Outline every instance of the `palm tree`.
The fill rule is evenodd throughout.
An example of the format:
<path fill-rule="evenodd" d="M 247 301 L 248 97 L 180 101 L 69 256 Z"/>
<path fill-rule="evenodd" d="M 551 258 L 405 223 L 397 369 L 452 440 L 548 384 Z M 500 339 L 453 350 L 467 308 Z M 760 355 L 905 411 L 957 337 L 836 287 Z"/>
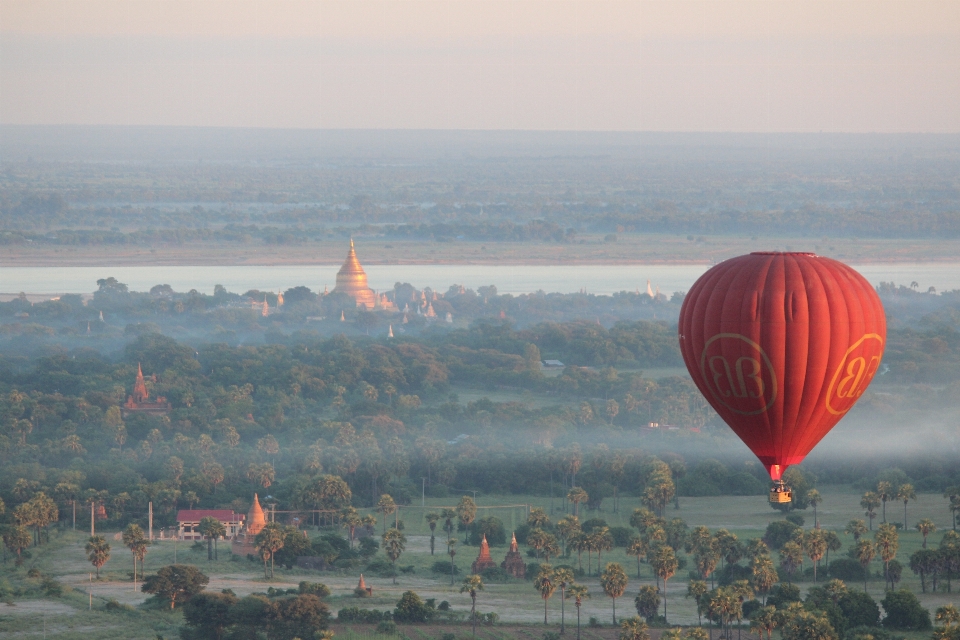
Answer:
<path fill-rule="evenodd" d="M 32 536 L 30 531 L 25 527 L 21 525 L 17 525 L 9 528 L 3 535 L 3 539 L 5 546 L 17 555 L 16 565 L 19 566 L 23 565 L 22 552 L 29 547 L 32 541 Z"/>
<path fill-rule="evenodd" d="M 267 560 L 270 560 L 270 578 L 273 578 L 274 561 L 275 553 L 284 547 L 284 535 L 281 526 L 274 522 L 269 522 L 264 527 L 256 536 L 254 541 L 255 547 L 264 563 L 265 578 L 267 578 Z"/>
<path fill-rule="evenodd" d="M 633 536 L 625 549 L 627 555 L 636 556 L 637 560 L 637 578 L 640 579 L 640 572 L 641 556 L 647 555 L 648 547 L 641 537 Z"/>
<path fill-rule="evenodd" d="M 876 555 L 876 550 L 872 542 L 862 538 L 857 544 L 855 548 L 855 553 L 857 558 L 864 570 L 864 591 L 867 592 L 867 578 L 869 574 L 868 567 L 870 563 Z"/>
<path fill-rule="evenodd" d="M 539 559 L 541 550 L 545 547 L 548 541 L 548 534 L 541 529 L 534 529 L 527 534 L 527 544 L 535 549 L 537 559 Z"/>
<path fill-rule="evenodd" d="M 382 494 L 376 505 L 377 512 L 381 513 L 383 518 L 383 533 L 386 534 L 386 522 L 387 516 L 396 512 L 397 510 L 397 506 L 393 498 L 388 494 Z"/>
<path fill-rule="evenodd" d="M 804 549 L 809 558 L 814 562 L 814 582 L 817 583 L 817 570 L 819 562 L 827 550 L 827 543 L 823 531 L 819 529 L 813 529 L 806 534 L 804 538 Z"/>
<path fill-rule="evenodd" d="M 571 597 L 575 598 L 575 605 L 577 609 L 577 640 L 580 640 L 580 611 L 583 599 L 589 597 L 588 590 L 586 586 L 578 584 L 572 584 L 567 591 L 567 597 Z"/>
<path fill-rule="evenodd" d="M 109 560 L 111 547 L 103 535 L 96 535 L 90 538 L 85 548 L 88 555 L 88 559 L 96 569 L 97 578 L 99 579 L 99 569 Z"/>
<path fill-rule="evenodd" d="M 770 640 L 770 636 L 772 632 L 777 626 L 778 617 L 776 608 L 772 606 L 767 607 L 765 606 L 753 614 L 751 618 L 750 630 L 757 633 L 762 640 L 762 632 L 766 630 L 767 640 Z"/>
<path fill-rule="evenodd" d="M 779 577 L 772 560 L 767 556 L 761 556 L 754 559 L 752 564 L 753 582 L 754 589 L 763 596 L 763 604 L 765 607 L 765 597 L 772 587 L 779 579 Z"/>
<path fill-rule="evenodd" d="M 894 497 L 892 486 L 890 482 L 885 481 L 878 482 L 876 494 L 882 504 L 882 523 L 886 523 L 885 510 L 885 503 Z"/>
<path fill-rule="evenodd" d="M 815 519 L 815 528 L 819 528 L 819 524 L 817 510 L 817 506 L 822 502 L 822 498 L 818 490 L 812 489 L 807 492 L 807 500 L 810 505 L 813 506 Z"/>
<path fill-rule="evenodd" d="M 830 551 L 839 551 L 842 547 L 842 543 L 835 531 L 829 530 L 824 530 L 824 537 L 827 545 L 826 558 L 826 566 L 829 566 L 830 561 L 829 558 Z"/>
<path fill-rule="evenodd" d="M 780 550 L 780 563 L 789 576 L 792 576 L 796 570 L 802 566 L 803 558 L 803 549 L 795 542 L 791 541 L 784 544 Z"/>
<path fill-rule="evenodd" d="M 393 584 L 396 584 L 396 576 L 395 563 L 405 549 L 406 537 L 401 531 L 395 528 L 391 528 L 383 534 L 382 538 L 383 548 L 385 552 L 390 559 L 394 566 L 393 577 Z"/>
<path fill-rule="evenodd" d="M 825 585 L 824 589 L 828 594 L 836 605 L 841 597 L 848 592 L 848 590 L 844 582 L 839 579 L 832 579 Z"/>
<path fill-rule="evenodd" d="M 648 625 L 638 616 L 633 616 L 635 617 L 622 619 L 621 628 L 619 635 L 619 640 L 649 640 Z"/>
<path fill-rule="evenodd" d="M 663 581 L 664 618 L 666 621 L 667 615 L 667 581 L 675 574 L 678 567 L 678 561 L 672 548 L 665 545 L 659 548 L 652 562 L 654 570 L 659 579 Z"/>
<path fill-rule="evenodd" d="M 701 580 L 691 580 L 688 584 L 687 597 L 693 598 L 697 606 L 698 620 L 698 626 L 702 626 L 702 610 L 703 598 L 708 591 L 708 588 L 706 582 Z"/>
<path fill-rule="evenodd" d="M 888 523 L 880 525 L 879 529 L 875 536 L 875 547 L 885 565 L 885 590 L 888 582 L 892 585 L 890 577 L 889 566 L 889 562 L 895 558 L 899 545 L 898 534 L 895 526 L 891 524 Z"/>
<path fill-rule="evenodd" d="M 362 525 L 362 519 L 357 510 L 351 506 L 347 506 L 340 510 L 340 517 L 341 525 L 349 531 L 349 544 L 351 549 L 353 548 L 353 544 L 355 537 L 356 528 Z"/>
<path fill-rule="evenodd" d="M 432 512 L 430 513 L 424 514 L 431 532 L 430 543 L 430 551 L 432 557 L 434 555 L 435 543 L 435 531 L 437 524 L 441 517 L 439 513 Z"/>
<path fill-rule="evenodd" d="M 927 548 L 927 538 L 929 534 L 936 531 L 936 525 L 931 519 L 925 518 L 917 522 L 916 529 L 920 532 L 923 538 L 922 548 Z"/>
<path fill-rule="evenodd" d="M 450 556 L 451 568 L 451 586 L 453 586 L 454 582 L 455 567 L 454 560 L 456 554 L 455 545 L 458 541 L 456 539 L 448 537 L 447 543 L 448 551 L 448 555 Z"/>
<path fill-rule="evenodd" d="M 447 533 L 449 542 L 453 529 L 453 520 L 457 515 L 455 510 L 448 508 L 442 508 L 439 516 L 444 520 L 443 530 Z"/>
<path fill-rule="evenodd" d="M 896 498 L 903 501 L 904 505 L 904 523 L 903 530 L 907 531 L 907 505 L 910 500 L 917 498 L 916 492 L 913 485 L 906 483 L 897 488 Z"/>
<path fill-rule="evenodd" d="M 479 575 L 471 575 L 464 579 L 463 583 L 460 588 L 460 593 L 469 593 L 472 601 L 471 616 L 473 627 L 473 634 L 475 637 L 476 631 L 476 602 L 477 592 L 484 590 L 484 585 Z"/>
<path fill-rule="evenodd" d="M 560 519 L 556 524 L 556 529 L 562 544 L 562 553 L 566 555 L 567 543 L 568 539 L 576 532 L 580 530 L 580 526 L 579 519 L 575 516 L 568 516 Z"/>
<path fill-rule="evenodd" d="M 544 602 L 544 624 L 547 625 L 547 606 L 548 600 L 553 594 L 556 588 L 554 583 L 552 567 L 548 564 L 542 564 L 534 581 L 534 586 L 539 592 Z"/>
<path fill-rule="evenodd" d="M 527 524 L 532 528 L 537 529 L 541 529 L 550 525 L 550 520 L 545 510 L 540 507 L 533 507 L 531 510 L 527 518 Z"/>
<path fill-rule="evenodd" d="M 872 530 L 872 521 L 876 516 L 875 511 L 876 507 L 881 505 L 881 499 L 877 494 L 871 491 L 867 491 L 863 496 L 860 503 L 862 508 L 866 510 L 865 515 L 867 516 L 869 523 L 869 530 Z"/>
<path fill-rule="evenodd" d="M 130 524 L 123 532 L 121 537 L 123 543 L 132 553 L 134 569 L 133 575 L 134 585 L 136 591 L 137 573 L 137 566 L 138 558 L 142 558 L 141 551 L 141 547 L 143 547 L 142 553 L 145 553 L 145 536 L 143 531 L 137 524 Z"/>
<path fill-rule="evenodd" d="M 589 497 L 586 491 L 579 487 L 574 487 L 567 493 L 567 499 L 574 504 L 574 515 L 579 516 L 579 504 L 586 501 Z"/>
<path fill-rule="evenodd" d="M 565 615 L 564 604 L 566 588 L 574 582 L 574 574 L 570 569 L 564 568 L 559 568 L 554 571 L 553 581 L 560 586 L 561 594 L 561 625 L 560 632 L 561 634 L 565 633 Z"/>
<path fill-rule="evenodd" d="M 464 527 L 469 527 L 476 517 L 477 511 L 476 505 L 473 499 L 468 496 L 463 496 L 457 504 L 456 509 L 457 518 Z"/>
<path fill-rule="evenodd" d="M 854 519 L 849 522 L 844 531 L 845 533 L 853 535 L 855 543 L 859 542 L 861 536 L 868 532 L 868 528 L 863 519 Z M 861 502 L 861 506 L 863 506 L 863 502 Z"/>
<path fill-rule="evenodd" d="M 597 552 L 598 556 L 598 574 L 600 570 L 601 554 L 604 551 L 608 551 L 613 549 L 614 541 L 608 527 L 600 527 L 593 532 L 592 536 L 594 539 L 594 548 Z"/>
<path fill-rule="evenodd" d="M 621 597 L 625 591 L 628 583 L 628 578 L 620 563 L 608 563 L 600 576 L 600 583 L 606 595 L 612 599 L 613 607 L 613 622 L 616 626 L 616 615 L 615 604 L 616 598 Z"/>
<path fill-rule="evenodd" d="M 208 541 L 208 561 L 213 561 L 213 540 L 215 536 L 213 530 L 219 524 L 222 528 L 222 524 L 215 518 L 208 516 L 202 518 L 197 528 L 198 532 Z"/>

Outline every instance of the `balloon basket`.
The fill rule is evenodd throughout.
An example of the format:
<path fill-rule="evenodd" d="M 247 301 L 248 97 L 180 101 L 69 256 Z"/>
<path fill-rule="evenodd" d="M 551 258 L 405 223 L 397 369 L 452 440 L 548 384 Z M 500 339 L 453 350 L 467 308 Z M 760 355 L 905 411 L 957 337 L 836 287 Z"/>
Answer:
<path fill-rule="evenodd" d="M 791 488 L 784 484 L 783 481 L 775 481 L 771 487 L 769 494 L 769 501 L 773 504 L 786 504 L 792 502 L 792 492 Z"/>

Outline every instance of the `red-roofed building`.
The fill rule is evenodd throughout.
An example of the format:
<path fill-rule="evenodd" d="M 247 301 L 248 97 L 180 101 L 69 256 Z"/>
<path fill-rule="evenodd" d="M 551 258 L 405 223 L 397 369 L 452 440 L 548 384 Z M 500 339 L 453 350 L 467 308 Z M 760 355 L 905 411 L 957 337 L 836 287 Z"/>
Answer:
<path fill-rule="evenodd" d="M 200 540 L 204 537 L 198 530 L 199 522 L 206 517 L 213 517 L 222 523 L 226 530 L 226 538 L 231 539 L 240 533 L 245 518 L 243 514 L 238 514 L 231 510 L 224 509 L 204 510 L 186 510 L 179 510 L 177 515 L 178 533 L 178 540 Z"/>

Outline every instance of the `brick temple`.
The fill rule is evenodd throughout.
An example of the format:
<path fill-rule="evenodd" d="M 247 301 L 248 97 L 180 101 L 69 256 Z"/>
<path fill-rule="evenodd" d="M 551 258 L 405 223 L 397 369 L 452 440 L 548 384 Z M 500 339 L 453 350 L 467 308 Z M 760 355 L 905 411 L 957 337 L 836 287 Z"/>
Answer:
<path fill-rule="evenodd" d="M 486 569 L 493 568 L 497 566 L 491 556 L 489 546 L 485 534 L 484 534 L 481 541 L 479 557 L 472 563 L 472 574 L 479 574 Z"/>
<path fill-rule="evenodd" d="M 520 554 L 517 541 L 514 533 L 511 541 L 509 550 L 504 560 L 500 566 L 510 576 L 520 579 L 524 579 L 526 574 L 526 566 Z"/>

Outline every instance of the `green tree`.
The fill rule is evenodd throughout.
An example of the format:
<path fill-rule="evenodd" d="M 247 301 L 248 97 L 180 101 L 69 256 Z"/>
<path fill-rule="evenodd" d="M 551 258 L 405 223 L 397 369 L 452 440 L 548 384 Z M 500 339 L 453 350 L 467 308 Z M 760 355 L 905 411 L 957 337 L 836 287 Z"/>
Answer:
<path fill-rule="evenodd" d="M 855 519 L 850 521 L 845 528 L 844 533 L 852 535 L 856 544 L 860 539 L 869 529 L 863 519 Z"/>
<path fill-rule="evenodd" d="M 698 626 L 702 626 L 703 599 L 708 591 L 708 588 L 706 582 L 701 580 L 689 580 L 686 597 L 693 598 L 697 608 L 698 618 Z"/>
<path fill-rule="evenodd" d="M 527 524 L 534 529 L 542 529 L 550 526 L 550 520 L 545 510 L 540 507 L 535 507 L 531 509 L 527 519 Z"/>
<path fill-rule="evenodd" d="M 813 529 L 805 534 L 803 547 L 807 555 L 814 564 L 814 582 L 817 583 L 817 571 L 819 562 L 827 551 L 827 542 L 824 533 L 821 529 Z"/>
<path fill-rule="evenodd" d="M 349 545 L 352 550 L 355 538 L 356 528 L 362 525 L 362 519 L 358 511 L 353 506 L 347 506 L 340 510 L 340 521 L 342 526 L 348 530 L 349 534 Z"/>
<path fill-rule="evenodd" d="M 803 557 L 803 549 L 795 542 L 791 541 L 784 544 L 780 550 L 780 563 L 783 568 L 791 578 L 796 571 L 802 567 Z"/>
<path fill-rule="evenodd" d="M 278 523 L 272 522 L 268 522 L 260 532 L 256 534 L 254 541 L 254 545 L 258 553 L 264 564 L 264 570 L 265 578 L 267 578 L 267 562 L 270 561 L 270 573 L 269 577 L 272 579 L 274 574 L 274 559 L 276 552 L 283 548 L 285 535 L 282 527 Z"/>
<path fill-rule="evenodd" d="M 421 624 L 429 621 L 433 611 L 414 591 L 407 591 L 402 594 L 401 598 L 396 605 L 393 616 L 394 621 L 402 623 Z"/>
<path fill-rule="evenodd" d="M 764 631 L 766 632 L 767 640 L 770 640 L 772 631 L 777 627 L 778 616 L 776 614 L 776 608 L 772 606 L 765 606 L 755 612 L 751 618 L 750 630 L 756 632 L 761 640 Z"/>
<path fill-rule="evenodd" d="M 807 502 L 813 507 L 815 520 L 814 525 L 814 529 L 819 529 L 819 523 L 817 509 L 818 505 L 822 503 L 822 497 L 818 490 L 812 489 L 807 492 Z"/>
<path fill-rule="evenodd" d="M 762 595 L 764 607 L 766 603 L 766 596 L 779 579 L 778 574 L 772 560 L 767 556 L 761 556 L 754 559 L 752 565 L 753 586 L 756 591 Z"/>
<path fill-rule="evenodd" d="M 891 483 L 887 481 L 879 481 L 877 487 L 876 496 L 878 497 L 882 505 L 882 523 L 886 523 L 885 508 L 886 502 L 893 499 L 895 495 Z"/>
<path fill-rule="evenodd" d="M 574 506 L 574 515 L 579 517 L 579 504 L 588 500 L 589 497 L 587 493 L 584 489 L 575 486 L 567 493 L 567 498 Z"/>
<path fill-rule="evenodd" d="M 783 626 L 781 633 L 783 640 L 837 640 L 837 634 L 824 614 L 820 614 L 802 611 L 788 620 Z"/>
<path fill-rule="evenodd" d="M 463 496 L 457 504 L 456 509 L 457 516 L 460 523 L 464 528 L 468 528 L 476 518 L 477 508 L 473 499 L 468 496 Z"/>
<path fill-rule="evenodd" d="M 153 594 L 164 600 L 169 600 L 171 609 L 174 609 L 178 601 L 182 603 L 189 601 L 191 597 L 201 592 L 209 582 L 209 578 L 193 565 L 176 564 L 163 567 L 158 570 L 157 574 L 146 577 L 142 588 L 143 592 Z"/>
<path fill-rule="evenodd" d="M 616 598 L 621 597 L 625 592 L 628 582 L 628 577 L 622 566 L 618 563 L 608 563 L 600 575 L 600 584 L 606 595 L 612 599 L 613 607 L 613 622 L 616 626 L 616 611 L 615 606 Z"/>
<path fill-rule="evenodd" d="M 476 603 L 477 593 L 485 588 L 480 575 L 472 575 L 465 578 L 460 588 L 460 593 L 469 593 L 472 605 L 471 610 L 471 618 L 473 629 L 473 635 L 476 636 Z"/>
<path fill-rule="evenodd" d="M 881 602 L 883 609 L 886 614 L 882 622 L 883 626 L 890 629 L 924 631 L 931 629 L 931 622 L 929 612 L 921 604 L 913 593 L 905 589 L 894 591 L 889 591 Z"/>
<path fill-rule="evenodd" d="M 534 580 L 534 587 L 539 592 L 544 604 L 544 624 L 547 625 L 547 604 L 550 597 L 554 594 L 556 587 L 554 583 L 552 566 L 548 564 L 541 564 L 537 575 Z"/>
<path fill-rule="evenodd" d="M 396 584 L 396 562 L 405 549 L 406 539 L 405 535 L 399 530 L 395 528 L 391 528 L 384 533 L 382 537 L 382 547 L 394 566 L 393 577 L 393 584 Z"/>
<path fill-rule="evenodd" d="M 649 622 L 652 622 L 658 613 L 661 600 L 659 589 L 651 585 L 642 585 L 639 589 L 638 594 L 635 598 L 634 602 L 637 613 Z"/>
<path fill-rule="evenodd" d="M 865 514 L 868 518 L 869 530 L 872 531 L 872 521 L 876 516 L 875 509 L 881 505 L 881 499 L 875 492 L 869 491 L 863 494 L 863 496 L 860 503 L 862 508 L 866 509 Z"/>
<path fill-rule="evenodd" d="M 3 540 L 5 545 L 9 550 L 17 555 L 16 565 L 19 566 L 23 564 L 22 556 L 22 552 L 30 546 L 32 540 L 30 532 L 23 526 L 18 525 L 8 528 L 3 534 Z"/>
<path fill-rule="evenodd" d="M 97 578 L 99 579 L 99 572 L 101 567 L 109 560 L 111 548 L 103 535 L 96 535 L 89 538 L 85 548 L 87 553 L 88 559 L 96 569 Z"/>
<path fill-rule="evenodd" d="M 183 608 L 184 621 L 191 627 L 196 630 L 196 634 L 192 637 L 222 640 L 225 630 L 231 623 L 231 611 L 238 601 L 237 597 L 231 593 L 208 593 L 202 592 L 195 595 L 187 601 Z"/>

